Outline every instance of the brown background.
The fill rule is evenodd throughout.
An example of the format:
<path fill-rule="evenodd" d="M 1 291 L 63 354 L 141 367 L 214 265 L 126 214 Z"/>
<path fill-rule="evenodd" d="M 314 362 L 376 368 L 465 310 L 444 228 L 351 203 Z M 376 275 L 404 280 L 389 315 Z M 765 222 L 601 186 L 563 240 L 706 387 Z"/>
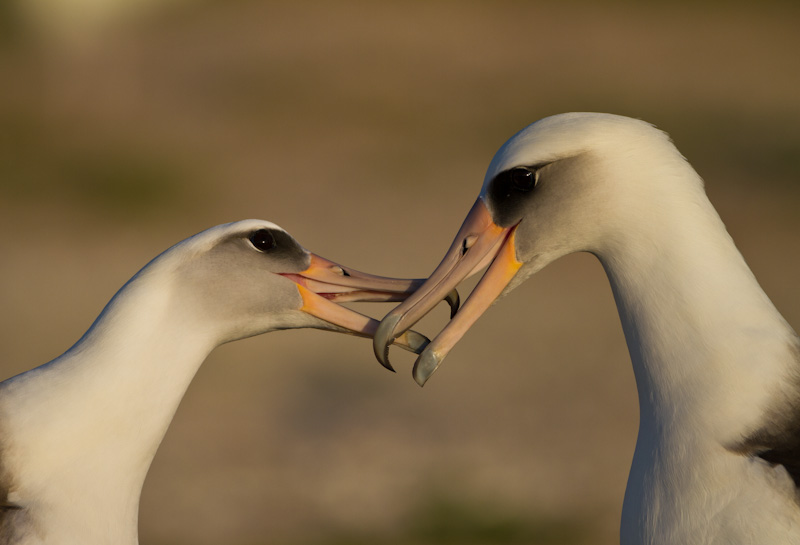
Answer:
<path fill-rule="evenodd" d="M 79 337 L 119 286 L 150 258 L 177 241 L 217 223 L 257 216 L 281 224 L 308 248 L 351 267 L 386 275 L 424 276 L 434 268 L 479 190 L 486 166 L 499 145 L 528 122 L 561 111 L 605 111 L 643 118 L 668 131 L 707 182 L 707 191 L 763 286 L 791 324 L 800 325 L 800 294 L 797 290 L 800 186 L 800 10 L 789 3 L 619 2 L 268 2 L 210 1 L 181 3 L 85 22 L 79 9 L 66 20 L 37 18 L 6 3 L 0 10 L 0 371 L 5 378 L 56 357 Z M 211 355 L 193 383 L 153 464 L 143 493 L 140 522 L 142 544 L 495 544 L 614 543 L 637 423 L 635 384 L 611 294 L 599 263 L 579 254 L 558 261 L 490 310 L 466 337 L 423 391 L 410 380 L 411 357 L 394 354 L 398 376 L 379 368 L 365 340 L 312 331 L 281 332 L 220 347 Z M 443 307 L 421 326 L 431 334 L 447 320 Z M 381 317 L 390 306 L 359 307 Z"/>

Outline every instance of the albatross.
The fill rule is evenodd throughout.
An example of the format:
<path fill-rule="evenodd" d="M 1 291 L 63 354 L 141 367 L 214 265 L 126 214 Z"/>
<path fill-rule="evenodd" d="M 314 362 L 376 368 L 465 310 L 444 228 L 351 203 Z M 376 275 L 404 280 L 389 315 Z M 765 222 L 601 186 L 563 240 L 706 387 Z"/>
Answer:
<path fill-rule="evenodd" d="M 247 220 L 213 227 L 173 246 L 146 265 L 118 291 L 82 338 L 59 358 L 0 383 L 0 544 L 136 545 L 139 496 L 148 468 L 187 387 L 206 356 L 220 344 L 276 330 L 309 327 L 365 336 L 373 334 L 379 322 L 337 304 L 346 301 L 400 301 L 422 282 L 373 276 L 333 263 L 307 251 L 284 230 L 269 221 Z M 402 347 L 418 353 L 428 340 L 413 331 L 396 342 Z"/>
<path fill-rule="evenodd" d="M 622 545 L 687 545 L 800 544 L 800 339 L 764 293 L 705 194 L 703 181 L 664 133 L 646 122 L 609 114 L 573 113 L 547 117 L 521 130 L 501 147 L 489 165 L 479 196 L 440 265 L 418 291 L 385 316 L 373 340 L 376 357 L 388 367 L 388 344 L 430 310 L 439 296 L 488 265 L 487 270 L 458 313 L 420 354 L 412 370 L 417 383 L 424 384 L 463 334 L 495 300 L 559 257 L 575 252 L 588 252 L 598 257 L 610 282 L 633 366 L 639 398 L 640 424 L 623 504 L 620 537 Z"/>

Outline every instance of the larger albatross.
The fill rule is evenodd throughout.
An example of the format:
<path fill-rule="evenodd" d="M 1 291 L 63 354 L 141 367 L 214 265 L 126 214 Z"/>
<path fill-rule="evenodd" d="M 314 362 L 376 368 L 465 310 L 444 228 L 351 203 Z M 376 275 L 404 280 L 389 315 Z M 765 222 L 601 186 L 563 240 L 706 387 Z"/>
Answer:
<path fill-rule="evenodd" d="M 376 277 L 345 268 L 308 252 L 278 225 L 258 220 L 247 220 L 211 228 L 172 247 L 145 266 L 112 299 L 85 335 L 71 348 L 55 360 L 0 383 L 0 544 L 136 545 L 139 495 L 149 466 L 188 385 L 210 350 L 223 343 L 279 329 L 309 327 L 370 336 L 378 322 L 335 303 L 339 301 L 400 301 L 422 281 Z M 418 352 L 428 340 L 414 332 L 400 340 L 399 345 Z"/>
<path fill-rule="evenodd" d="M 573 113 L 544 118 L 522 130 L 505 143 L 492 159 L 479 197 L 445 257 L 428 281 L 412 296 L 385 317 L 374 340 L 376 355 L 387 366 L 387 343 L 413 325 L 447 291 L 490 262 L 489 268 L 455 317 L 419 356 L 414 368 L 414 378 L 423 385 L 464 332 L 493 301 L 560 256 L 579 251 L 591 252 L 599 258 L 610 281 L 634 368 L 640 403 L 640 427 L 623 506 L 620 542 L 626 545 L 800 544 L 800 340 L 761 289 L 704 192 L 702 180 L 663 132 L 642 121 L 607 114 Z"/>

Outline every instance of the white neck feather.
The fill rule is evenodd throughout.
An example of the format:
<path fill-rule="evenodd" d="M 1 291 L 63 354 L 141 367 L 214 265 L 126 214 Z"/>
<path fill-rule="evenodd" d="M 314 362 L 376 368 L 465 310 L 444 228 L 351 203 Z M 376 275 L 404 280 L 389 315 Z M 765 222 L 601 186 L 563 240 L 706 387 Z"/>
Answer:
<path fill-rule="evenodd" d="M 3 436 L 3 469 L 9 490 L 9 501 L 21 505 L 26 519 L 26 543 L 49 542 L 90 544 L 95 543 L 135 544 L 137 540 L 137 516 L 140 491 L 151 462 L 184 393 L 203 360 L 213 348 L 206 333 L 191 327 L 179 304 L 172 300 L 169 286 L 155 285 L 162 279 L 157 275 L 139 274 L 120 291 L 82 339 L 66 353 L 47 364 L 2 383 L 0 399 L 0 426 Z"/>
<path fill-rule="evenodd" d="M 660 201 L 657 208 L 647 210 L 648 220 L 637 222 L 636 228 L 626 229 L 625 239 L 609 246 L 599 257 L 609 277 L 635 370 L 643 420 L 664 426 L 676 418 L 690 418 L 694 424 L 688 428 L 704 435 L 712 431 L 720 441 L 736 441 L 736 434 L 747 431 L 748 420 L 761 414 L 764 402 L 776 394 L 777 385 L 790 370 L 786 367 L 793 359 L 789 351 L 796 336 L 761 288 L 728 234 L 720 218 L 699 187 L 690 207 L 683 202 L 676 206 L 666 200 Z"/>
<path fill-rule="evenodd" d="M 639 396 L 640 428 L 623 511 L 622 543 L 736 543 L 749 531 L 786 532 L 770 521 L 782 519 L 800 523 L 793 497 L 794 487 L 786 472 L 776 472 L 760 459 L 739 455 L 731 450 L 764 423 L 776 400 L 784 399 L 796 368 L 797 336 L 773 306 L 739 253 L 698 182 L 674 199 L 665 194 L 653 207 L 633 209 L 606 246 L 597 252 L 610 280 L 633 364 Z M 758 528 L 740 517 L 747 510 L 766 527 Z"/>

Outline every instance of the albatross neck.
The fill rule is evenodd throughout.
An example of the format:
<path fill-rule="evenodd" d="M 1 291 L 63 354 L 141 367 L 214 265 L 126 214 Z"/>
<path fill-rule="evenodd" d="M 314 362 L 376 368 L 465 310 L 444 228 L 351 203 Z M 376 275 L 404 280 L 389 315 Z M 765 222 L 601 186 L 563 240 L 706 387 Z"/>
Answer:
<path fill-rule="evenodd" d="M 717 434 L 716 440 L 729 441 L 757 416 L 788 371 L 786 367 L 793 359 L 787 356 L 795 335 L 760 287 L 705 194 L 698 177 L 697 184 L 679 198 L 660 200 L 657 207 L 631 207 L 630 224 L 623 223 L 618 236 L 597 253 L 609 277 L 634 368 L 639 396 L 641 424 L 657 432 L 671 429 L 693 430 L 701 434 Z"/>
<path fill-rule="evenodd" d="M 0 424 L 4 433 L 3 462 L 9 501 L 21 505 L 37 532 L 52 536 L 70 536 L 83 543 L 135 543 L 139 495 L 149 466 L 190 381 L 214 345 L 204 331 L 191 327 L 192 321 L 159 275 L 139 274 L 118 292 L 84 336 L 69 351 L 49 363 L 0 384 Z"/>

